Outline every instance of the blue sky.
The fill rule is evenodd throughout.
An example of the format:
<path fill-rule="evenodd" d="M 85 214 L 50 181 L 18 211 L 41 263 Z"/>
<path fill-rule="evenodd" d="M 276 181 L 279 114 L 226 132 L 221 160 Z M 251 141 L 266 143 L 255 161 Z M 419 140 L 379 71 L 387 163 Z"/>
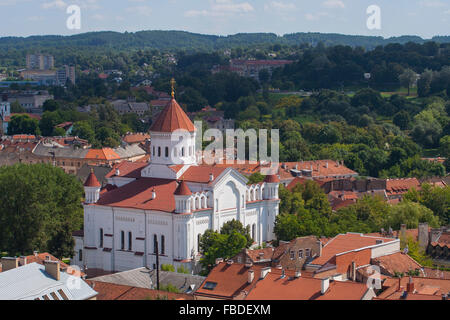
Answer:
<path fill-rule="evenodd" d="M 67 35 L 92 31 L 126 31 L 133 32 L 143 30 L 182 30 L 199 33 L 225 35 L 243 32 L 272 32 L 280 35 L 297 32 L 315 32 L 372 35 L 388 37 L 402 35 L 417 35 L 427 38 L 437 35 L 450 35 L 450 0 L 0 0 L 0 36 L 22 36 L 52 34 L 60 34 Z M 81 30 L 68 30 L 65 22 L 69 16 L 66 12 L 67 6 L 75 4 L 81 7 Z M 366 25 L 367 18 L 366 9 L 371 5 L 378 5 L 381 10 L 381 30 L 369 30 Z"/>

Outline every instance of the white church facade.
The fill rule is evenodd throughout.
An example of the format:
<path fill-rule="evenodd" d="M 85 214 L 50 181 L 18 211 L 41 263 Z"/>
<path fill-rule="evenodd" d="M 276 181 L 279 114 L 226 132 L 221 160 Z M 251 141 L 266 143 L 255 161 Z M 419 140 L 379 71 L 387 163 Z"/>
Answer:
<path fill-rule="evenodd" d="M 274 230 L 275 219 L 279 212 L 278 188 L 280 181 L 276 175 L 267 176 L 263 183 L 247 185 L 248 179 L 232 167 L 196 164 L 196 132 L 195 127 L 173 97 L 150 128 L 151 140 L 151 160 L 147 163 L 124 162 L 118 165 L 107 176 L 108 184 L 103 190 L 93 172 L 88 178 L 85 184 L 84 223 L 84 235 L 77 239 L 73 264 L 92 269 L 99 269 L 110 272 L 118 272 L 145 266 L 152 269 L 156 268 L 156 243 L 158 243 L 159 263 L 185 267 L 192 270 L 199 259 L 199 238 L 209 229 L 219 231 L 223 224 L 234 219 L 249 227 L 255 245 L 275 239 Z M 180 137 L 179 130 L 184 130 L 184 138 Z"/>

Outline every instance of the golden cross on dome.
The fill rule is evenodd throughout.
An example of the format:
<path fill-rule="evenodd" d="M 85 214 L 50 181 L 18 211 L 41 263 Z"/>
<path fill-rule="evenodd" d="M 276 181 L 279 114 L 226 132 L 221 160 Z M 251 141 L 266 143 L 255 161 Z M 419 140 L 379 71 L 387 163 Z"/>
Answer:
<path fill-rule="evenodd" d="M 171 80 L 172 94 L 171 92 L 172 98 L 175 98 L 175 86 L 176 82 L 174 78 L 172 78 Z"/>

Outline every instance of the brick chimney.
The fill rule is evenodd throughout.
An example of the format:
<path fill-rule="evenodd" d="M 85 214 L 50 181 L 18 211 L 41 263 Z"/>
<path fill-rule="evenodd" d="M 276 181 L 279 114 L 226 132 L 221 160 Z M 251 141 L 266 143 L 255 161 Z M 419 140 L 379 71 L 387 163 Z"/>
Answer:
<path fill-rule="evenodd" d="M 54 279 L 58 281 L 60 280 L 60 262 L 58 261 L 46 261 L 48 260 L 44 261 L 45 269 L 46 273 L 47 273 Z"/>
<path fill-rule="evenodd" d="M 15 257 L 3 257 L 2 259 L 1 257 L 2 268 L 2 272 L 5 272 L 13 269 L 18 268 L 19 259 Z"/>
<path fill-rule="evenodd" d="M 409 280 L 409 282 L 407 284 L 407 292 L 409 293 L 413 293 L 414 291 L 414 283 L 412 278 L 410 275 Z"/>
<path fill-rule="evenodd" d="M 20 259 L 20 266 L 23 266 L 27 264 L 27 257 L 25 256 L 21 256 Z"/>

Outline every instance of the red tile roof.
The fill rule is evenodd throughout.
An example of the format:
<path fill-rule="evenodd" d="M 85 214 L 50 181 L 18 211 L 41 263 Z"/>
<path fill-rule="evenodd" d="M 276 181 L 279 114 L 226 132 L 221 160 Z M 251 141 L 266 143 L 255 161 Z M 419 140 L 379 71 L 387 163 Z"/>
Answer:
<path fill-rule="evenodd" d="M 412 294 L 419 295 L 426 295 L 429 297 L 435 296 L 441 298 L 442 293 L 448 294 L 450 291 L 450 280 L 446 279 L 442 279 L 419 277 L 411 277 L 412 281 L 414 284 L 414 292 L 410 292 L 408 296 Z M 386 279 L 382 286 L 388 288 L 380 294 L 377 298 L 382 299 L 395 300 L 399 299 L 402 295 L 407 289 L 407 285 L 410 281 L 410 277 L 403 277 L 401 280 L 396 278 Z"/>
<path fill-rule="evenodd" d="M 387 255 L 372 259 L 372 264 L 380 266 L 381 270 L 385 273 L 387 273 L 393 276 L 395 275 L 395 272 L 406 273 L 411 270 L 416 270 L 422 268 L 422 266 L 408 255 L 398 252 L 393 254 Z"/>
<path fill-rule="evenodd" d="M 154 210 L 172 213 L 175 209 L 175 203 L 174 192 L 178 186 L 175 180 L 148 178 L 140 178 L 121 187 L 103 194 L 100 198 L 96 205 L 119 207 L 126 208 L 133 208 L 145 210 Z M 154 188 L 156 193 L 156 198 L 152 200 L 152 192 Z"/>
<path fill-rule="evenodd" d="M 258 280 L 260 277 L 261 267 L 255 265 L 250 268 L 245 267 L 245 265 L 236 263 L 229 265 L 225 262 L 216 265 L 201 286 L 195 293 L 194 295 L 210 297 L 215 297 L 223 299 L 231 299 L 239 295 L 244 291 L 248 291 Z M 248 270 L 254 270 L 254 279 L 251 285 L 248 282 Z M 205 289 L 204 287 L 207 282 L 216 283 L 216 287 L 212 290 Z"/>
<path fill-rule="evenodd" d="M 266 278 L 258 282 L 248 295 L 246 300 L 361 300 L 368 289 L 365 283 L 348 282 L 330 281 L 329 288 L 323 296 L 321 293 L 321 279 L 305 277 L 301 277 L 297 279 L 287 276 L 282 279 L 279 270 L 274 270 L 266 276 Z"/>
<path fill-rule="evenodd" d="M 226 168 L 217 166 L 199 165 L 201 166 L 192 166 L 182 175 L 180 179 L 189 182 L 205 183 L 209 183 L 210 177 L 211 172 L 215 180 L 222 172 L 226 170 Z"/>
<path fill-rule="evenodd" d="M 84 159 L 103 160 L 118 160 L 121 158 L 120 157 L 113 149 L 109 148 L 104 148 L 100 149 L 90 149 L 86 155 Z"/>
<path fill-rule="evenodd" d="M 280 180 L 277 175 L 267 175 L 264 180 L 264 182 L 269 183 L 280 183 Z"/>
<path fill-rule="evenodd" d="M 410 178 L 406 179 L 388 179 L 386 182 L 386 192 L 388 196 L 391 195 L 400 195 L 405 193 L 412 189 L 420 190 L 420 182 L 415 178 Z"/>
<path fill-rule="evenodd" d="M 318 265 L 323 265 L 329 261 L 333 257 L 338 254 L 358 249 L 364 248 L 370 246 L 376 245 L 377 240 L 381 240 L 384 243 L 394 241 L 397 239 L 377 237 L 368 236 L 357 233 L 348 233 L 346 234 L 340 234 L 335 237 L 326 243 L 322 250 L 322 255 L 311 262 L 311 264 Z"/>
<path fill-rule="evenodd" d="M 144 142 L 149 139 L 150 139 L 150 135 L 148 134 L 139 133 L 137 134 L 132 134 L 126 135 L 123 139 L 123 141 L 129 144 Z"/>
<path fill-rule="evenodd" d="M 100 183 L 95 175 L 93 170 L 91 170 L 91 172 L 88 177 L 84 185 L 86 187 L 101 187 L 101 185 Z"/>
<path fill-rule="evenodd" d="M 159 115 L 151 127 L 150 132 L 166 132 L 170 133 L 175 131 L 179 129 L 183 129 L 191 132 L 195 132 L 195 126 L 183 110 L 176 101 L 176 100 L 172 98 L 165 108 Z"/>
<path fill-rule="evenodd" d="M 187 183 L 183 180 L 179 185 L 176 190 L 175 193 L 175 195 L 184 196 L 188 196 L 192 195 L 192 193 L 188 186 L 187 187 Z"/>
<path fill-rule="evenodd" d="M 134 178 L 136 179 L 141 177 L 141 171 L 150 164 L 143 162 L 137 162 L 123 161 L 119 163 L 114 165 L 112 169 L 105 177 L 108 178 L 114 177 L 116 174 L 116 169 L 119 169 L 119 177 Z"/>

